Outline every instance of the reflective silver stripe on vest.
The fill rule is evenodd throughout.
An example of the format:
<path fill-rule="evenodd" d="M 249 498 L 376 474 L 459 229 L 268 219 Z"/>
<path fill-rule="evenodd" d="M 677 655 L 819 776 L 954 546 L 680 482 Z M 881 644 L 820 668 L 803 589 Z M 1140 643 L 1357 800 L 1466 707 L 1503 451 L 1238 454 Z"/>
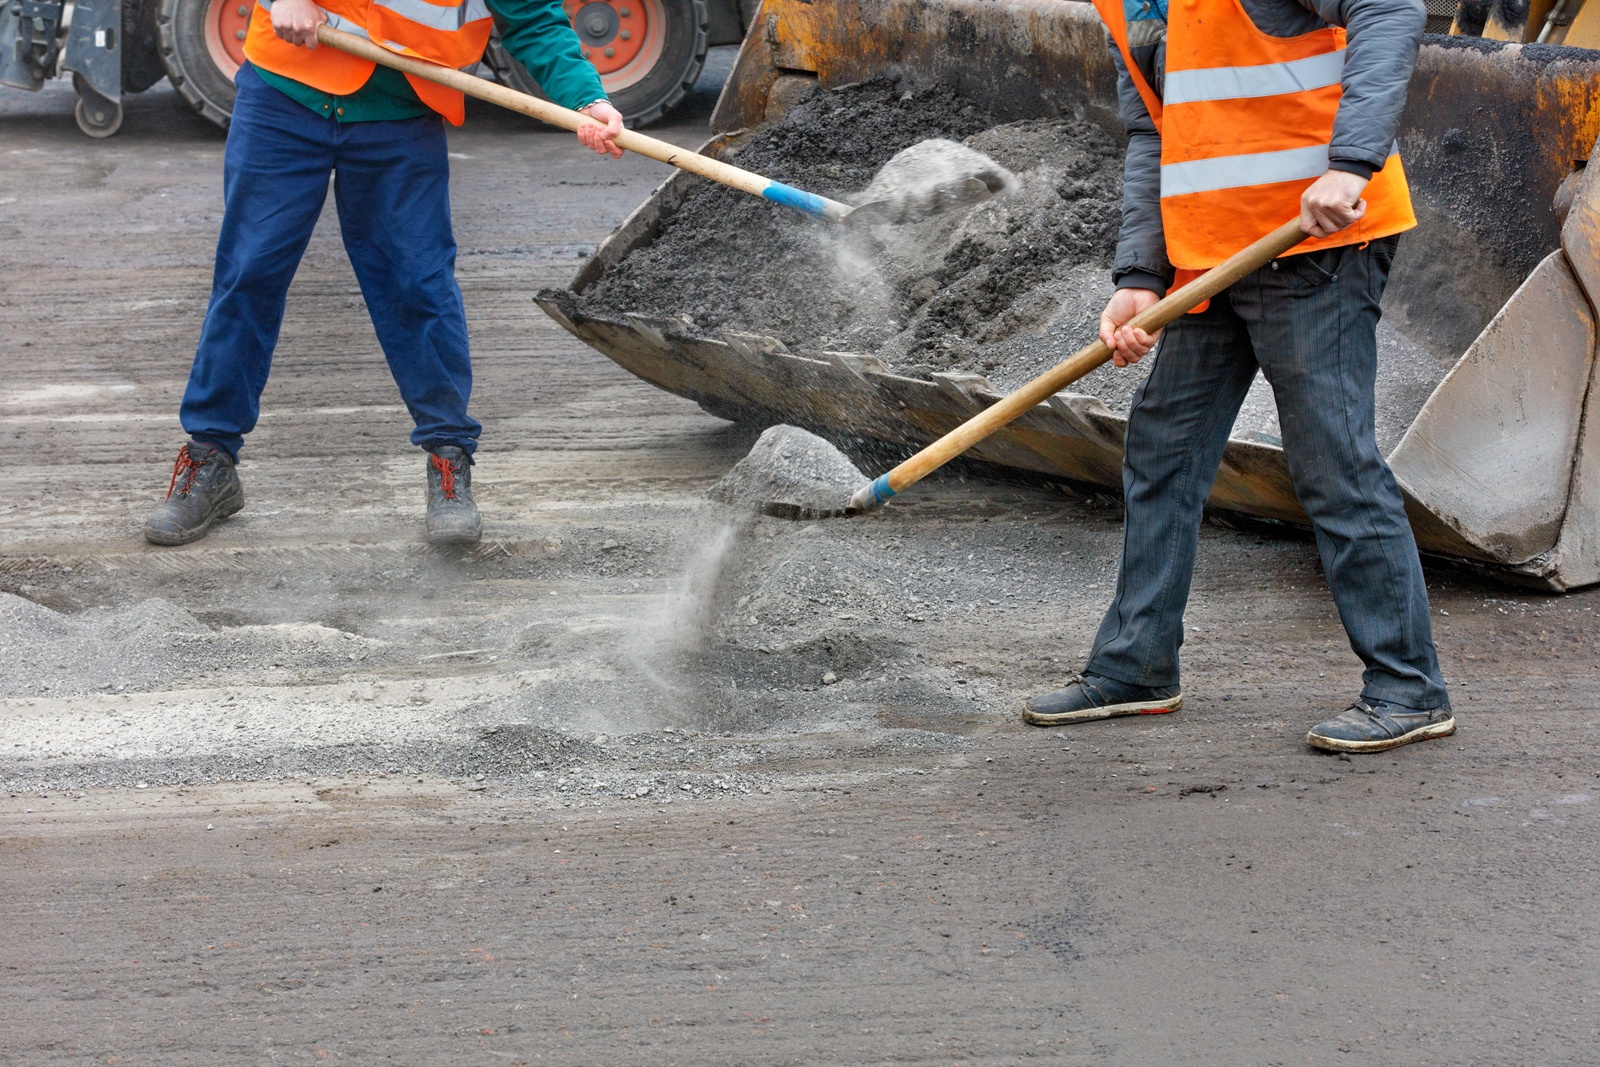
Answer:
<path fill-rule="evenodd" d="M 365 28 L 357 24 L 352 20 L 344 18 L 331 12 L 325 12 L 327 19 L 327 24 L 332 28 L 342 30 L 354 36 L 370 39 Z"/>
<path fill-rule="evenodd" d="M 418 0 L 391 0 L 379 4 L 415 22 L 445 31 L 458 30 L 473 21 L 490 18 L 491 14 L 483 0 L 468 0 L 454 7 L 443 7 Z M 329 26 L 368 39 L 367 31 L 360 25 L 333 12 L 324 11 Z M 273 0 L 257 0 L 258 5 L 270 13 Z M 385 43 L 400 51 L 405 47 L 392 41 Z"/>
<path fill-rule="evenodd" d="M 373 6 L 381 6 L 413 22 L 444 32 L 458 31 L 471 22 L 490 18 L 491 14 L 483 0 L 467 0 L 455 6 L 441 6 L 421 0 L 373 0 Z"/>
<path fill-rule="evenodd" d="M 1162 165 L 1160 196 L 1165 197 L 1320 177 L 1329 167 L 1329 150 L 1327 144 L 1270 152 L 1237 155 Z M 1398 156 L 1398 143 L 1391 147 L 1390 159 Z"/>
<path fill-rule="evenodd" d="M 1207 101 L 1265 97 L 1323 88 L 1341 83 L 1344 58 L 1343 50 L 1288 62 L 1246 66 L 1170 71 L 1165 76 L 1163 103 L 1169 105 Z"/>

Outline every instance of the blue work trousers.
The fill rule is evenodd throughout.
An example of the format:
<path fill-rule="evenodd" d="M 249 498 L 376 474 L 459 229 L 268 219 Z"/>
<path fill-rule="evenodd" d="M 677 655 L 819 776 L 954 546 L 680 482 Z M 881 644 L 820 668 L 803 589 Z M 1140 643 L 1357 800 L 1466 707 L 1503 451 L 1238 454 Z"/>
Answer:
<path fill-rule="evenodd" d="M 215 263 L 213 288 L 179 418 L 189 435 L 217 443 L 235 456 L 256 424 L 290 285 L 325 202 L 331 174 L 343 241 L 390 368 L 415 425 L 411 441 L 425 449 L 451 444 L 473 453 L 481 427 L 467 413 L 472 377 L 464 308 L 454 272 L 456 252 L 448 196 L 448 157 L 442 120 L 435 115 L 403 120 L 343 123 L 319 115 L 266 84 L 247 63 L 236 77 L 238 93 L 228 134 L 224 160 L 224 214 Z"/>
<path fill-rule="evenodd" d="M 1234 284 L 1204 312 L 1184 317 L 1167 328 L 1148 378 L 1134 397 L 1126 434 L 1124 548 L 1115 598 L 1100 627 L 1087 670 L 1137 686 L 1169 686 L 1179 684 L 1179 654 L 1203 511 L 1239 408 L 1259 368 L 1275 395 L 1287 467 L 1300 502 L 1312 521 L 1325 575 L 1353 650 L 1365 665 L 1362 698 L 1429 710 L 1449 703 L 1433 640 L 1426 585 L 1399 488 L 1375 440 L 1376 325 L 1397 238 L 1281 259 Z"/>

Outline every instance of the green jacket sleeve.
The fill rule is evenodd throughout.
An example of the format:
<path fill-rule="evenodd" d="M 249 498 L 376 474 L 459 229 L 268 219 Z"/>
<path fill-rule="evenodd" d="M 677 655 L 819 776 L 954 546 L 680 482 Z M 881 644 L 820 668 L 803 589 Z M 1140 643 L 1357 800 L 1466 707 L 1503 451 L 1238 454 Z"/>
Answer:
<path fill-rule="evenodd" d="M 559 0 L 486 0 L 496 20 L 506 52 L 522 64 L 551 100 L 563 107 L 578 108 L 606 97 L 597 70 L 582 55 L 578 38 L 574 32 Z"/>

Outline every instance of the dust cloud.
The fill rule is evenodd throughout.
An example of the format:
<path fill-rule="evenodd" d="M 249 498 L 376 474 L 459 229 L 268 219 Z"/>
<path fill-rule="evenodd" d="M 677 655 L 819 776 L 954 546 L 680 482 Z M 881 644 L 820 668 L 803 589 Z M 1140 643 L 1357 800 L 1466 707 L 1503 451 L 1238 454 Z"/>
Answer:
<path fill-rule="evenodd" d="M 728 522 L 713 530 L 689 557 L 680 575 L 657 609 L 626 636 L 622 655 L 644 686 L 640 710 L 648 712 L 648 725 L 693 728 L 711 725 L 717 711 L 731 703 L 732 685 L 706 673 L 702 665 L 721 613 L 727 564 L 741 538 L 741 523 Z"/>

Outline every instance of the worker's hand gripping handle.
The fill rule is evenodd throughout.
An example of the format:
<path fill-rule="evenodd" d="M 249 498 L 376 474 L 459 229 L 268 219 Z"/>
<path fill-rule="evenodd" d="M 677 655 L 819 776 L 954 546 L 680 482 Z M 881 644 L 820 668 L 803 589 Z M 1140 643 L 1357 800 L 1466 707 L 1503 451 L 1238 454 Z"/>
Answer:
<path fill-rule="evenodd" d="M 324 25 L 317 29 L 317 41 L 357 56 L 529 116 L 558 127 L 575 131 L 581 126 L 596 124 L 595 120 L 580 113 L 463 72 L 391 50 L 363 37 Z M 631 130 L 624 130 L 613 143 L 625 149 L 750 194 L 756 195 L 821 218 L 839 222 L 851 211 L 849 206 L 757 175 L 714 159 Z"/>
<path fill-rule="evenodd" d="M 1034 379 L 932 443 L 884 475 L 858 490 L 849 503 L 848 511 L 853 514 L 873 510 L 904 489 L 918 481 L 1111 359 L 1112 351 L 1099 339 Z M 1153 334 L 1295 246 L 1306 238 L 1298 219 L 1291 220 L 1129 320 L 1127 324 Z"/>

